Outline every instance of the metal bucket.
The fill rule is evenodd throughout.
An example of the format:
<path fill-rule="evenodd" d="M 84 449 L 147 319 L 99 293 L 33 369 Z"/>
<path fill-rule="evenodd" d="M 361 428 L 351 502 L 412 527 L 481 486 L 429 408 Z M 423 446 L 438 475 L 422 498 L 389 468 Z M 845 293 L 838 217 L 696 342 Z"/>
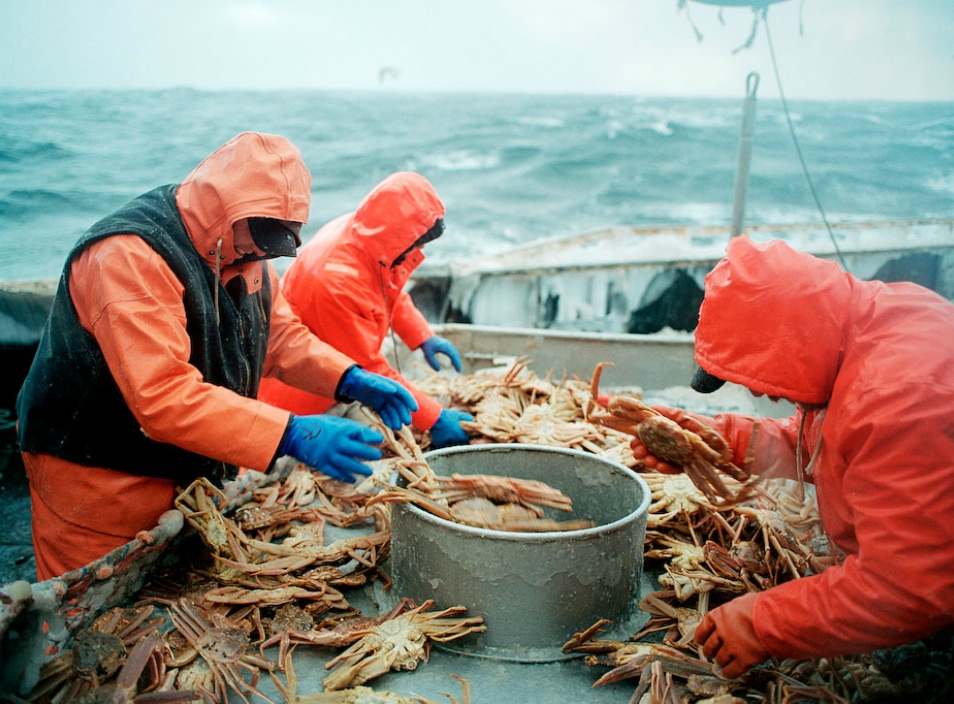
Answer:
<path fill-rule="evenodd" d="M 429 466 L 438 474 L 488 474 L 543 481 L 567 494 L 573 501 L 572 515 L 549 509 L 546 517 L 562 520 L 583 518 L 596 522 L 593 528 L 565 532 L 517 533 L 469 527 L 444 520 L 409 504 L 395 504 L 393 509 L 390 573 L 394 582 L 383 601 L 392 603 L 404 596 L 419 602 L 435 598 L 437 609 L 460 605 L 485 618 L 487 632 L 439 646 L 460 654 L 522 662 L 548 662 L 576 657 L 562 653 L 561 647 L 576 633 L 604 617 L 614 622 L 601 637 L 626 640 L 646 617 L 638 608 L 650 490 L 640 476 L 615 462 L 576 450 L 520 444 L 461 446 L 426 453 Z"/>

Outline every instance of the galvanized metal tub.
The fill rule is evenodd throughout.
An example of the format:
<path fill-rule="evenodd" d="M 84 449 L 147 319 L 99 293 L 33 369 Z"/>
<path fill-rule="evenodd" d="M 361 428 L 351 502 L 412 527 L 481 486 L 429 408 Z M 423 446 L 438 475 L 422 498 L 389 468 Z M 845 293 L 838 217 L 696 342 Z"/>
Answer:
<path fill-rule="evenodd" d="M 548 509 L 548 516 L 559 520 L 586 518 L 596 523 L 592 528 L 564 532 L 516 533 L 463 526 L 437 517 L 410 504 L 395 504 L 392 515 L 392 541 L 389 568 L 394 584 L 382 597 L 386 604 L 407 596 L 419 602 L 434 598 L 439 609 L 459 605 L 484 617 L 488 632 L 439 646 L 466 655 L 523 662 L 548 662 L 576 657 L 563 654 L 561 648 L 574 634 L 604 617 L 613 622 L 600 637 L 627 639 L 646 617 L 638 608 L 650 490 L 641 477 L 617 463 L 577 450 L 519 444 L 448 447 L 425 454 L 429 464 L 437 474 L 487 474 L 543 481 L 567 494 L 573 501 L 573 514 Z"/>

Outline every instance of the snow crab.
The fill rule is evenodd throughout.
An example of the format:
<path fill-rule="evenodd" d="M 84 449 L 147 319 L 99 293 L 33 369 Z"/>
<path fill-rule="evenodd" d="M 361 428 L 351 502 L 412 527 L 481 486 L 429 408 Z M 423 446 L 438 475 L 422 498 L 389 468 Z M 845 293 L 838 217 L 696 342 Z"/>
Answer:
<path fill-rule="evenodd" d="M 175 498 L 174 505 L 183 514 L 185 519 L 198 533 L 205 544 L 216 555 L 224 555 L 241 562 L 248 561 L 247 543 L 248 538 L 236 522 L 223 515 L 222 511 L 227 501 L 224 493 L 203 477 L 194 481 Z"/>
<path fill-rule="evenodd" d="M 323 681 L 326 690 L 338 690 L 363 684 L 392 670 L 413 670 L 421 660 L 427 660 L 433 642 L 448 642 L 470 634 L 487 631 L 481 616 L 465 616 L 466 608 L 460 605 L 433 612 L 426 611 L 436 602 L 428 600 L 420 605 L 374 625 L 363 632 L 357 632 L 362 637 L 324 666 L 332 672 Z"/>
<path fill-rule="evenodd" d="M 68 701 L 86 692 L 100 689 L 125 667 L 130 653 L 137 643 L 158 632 L 166 620 L 160 616 L 151 618 L 154 607 L 147 605 L 134 609 L 113 608 L 100 615 L 90 627 L 78 633 L 72 648 L 43 666 L 40 673 L 40 679 L 30 696 L 31 701 L 45 701 L 48 697 L 55 701 Z M 149 659 L 150 650 L 133 666 L 138 668 L 137 678 L 148 663 L 152 663 L 151 672 L 156 685 L 162 674 L 162 661 Z"/>
<path fill-rule="evenodd" d="M 386 503 L 396 502 L 412 503 L 441 518 L 460 524 L 489 529 L 517 532 L 538 532 L 576 530 L 593 527 L 594 522 L 586 519 L 560 521 L 544 517 L 543 506 L 568 512 L 572 510 L 572 500 L 559 491 L 542 482 L 490 475 L 453 475 L 449 477 L 434 475 L 428 490 L 390 486 L 371 501 Z"/>
<path fill-rule="evenodd" d="M 162 636 L 157 632 L 153 632 L 136 642 L 114 680 L 108 683 L 90 690 L 74 701 L 85 704 L 103 702 L 114 704 L 131 704 L 150 701 L 170 703 L 195 701 L 200 698 L 196 692 L 189 690 L 172 690 L 176 675 L 175 671 L 166 672 L 163 665 L 162 654 L 164 648 Z"/>
<path fill-rule="evenodd" d="M 338 704 L 440 704 L 439 702 L 416 695 L 412 698 L 386 691 L 376 691 L 371 688 L 359 685 L 352 688 L 314 693 L 299 697 L 297 693 L 298 681 L 292 659 L 292 652 L 290 649 L 284 656 L 282 671 L 286 672 L 286 682 L 282 683 L 272 672 L 273 679 L 287 704 Z M 471 697 L 469 681 L 453 673 L 452 676 L 461 683 L 462 692 L 460 701 L 448 694 L 443 694 L 449 699 L 451 704 L 471 704 Z"/>
<path fill-rule="evenodd" d="M 266 701 L 271 702 L 257 687 L 261 669 L 270 671 L 277 666 L 274 662 L 250 651 L 248 631 L 239 624 L 218 613 L 211 612 L 187 601 L 178 601 L 169 606 L 169 616 L 174 626 L 196 650 L 210 670 L 211 689 L 197 685 L 197 690 L 216 701 L 224 701 L 229 688 L 248 704 L 247 694 L 255 695 Z"/>
<path fill-rule="evenodd" d="M 317 563 L 333 565 L 353 560 L 368 569 L 374 569 L 380 560 L 386 557 L 389 550 L 390 530 L 384 529 L 371 534 L 339 539 L 326 545 L 320 536 L 313 539 L 274 543 L 250 539 L 249 545 L 260 552 L 261 557 L 260 561 L 233 561 L 222 557 L 216 556 L 218 562 L 235 570 L 253 575 L 281 575 L 300 571 Z"/>
<path fill-rule="evenodd" d="M 724 438 L 714 430 L 689 419 L 686 425 L 692 425 L 692 429 L 684 427 L 634 397 L 611 396 L 604 404 L 599 393 L 599 384 L 603 367 L 609 363 L 599 363 L 595 368 L 591 382 L 591 397 L 587 405 L 586 416 L 588 420 L 638 437 L 653 455 L 681 469 L 716 508 L 732 506 L 747 500 L 753 496 L 753 487 L 758 478 L 751 475 L 747 467 L 740 467 L 731 462 L 732 452 Z M 740 484 L 733 488 L 720 476 L 720 472 Z"/>
<path fill-rule="evenodd" d="M 652 666 L 661 667 L 663 672 L 685 678 L 692 676 L 713 676 L 713 664 L 691 656 L 675 648 L 662 644 L 607 640 L 596 637 L 610 621 L 606 619 L 601 619 L 588 628 L 575 634 L 562 648 L 565 653 L 586 653 L 584 662 L 589 666 L 601 665 L 613 667 L 593 685 L 603 685 L 634 677 L 639 677 Z M 630 701 L 641 701 L 640 696 L 633 697 Z M 687 617 L 685 627 L 690 628 Z M 653 699 L 662 702 L 668 699 Z"/>

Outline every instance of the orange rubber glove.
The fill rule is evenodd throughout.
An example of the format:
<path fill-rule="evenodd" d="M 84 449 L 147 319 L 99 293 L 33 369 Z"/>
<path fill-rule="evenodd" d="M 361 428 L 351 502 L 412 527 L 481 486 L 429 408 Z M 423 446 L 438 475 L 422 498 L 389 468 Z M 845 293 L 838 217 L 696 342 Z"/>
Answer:
<path fill-rule="evenodd" d="M 637 435 L 629 442 L 635 458 L 643 461 L 644 467 L 666 474 L 677 474 L 683 471 L 681 467 L 673 465 L 651 454 Z M 695 431 L 695 423 L 707 426 L 713 427 L 715 422 L 712 418 L 680 409 L 654 404 L 653 409 L 683 427 Z"/>
<path fill-rule="evenodd" d="M 704 655 L 718 664 L 722 669 L 723 676 L 729 679 L 739 677 L 749 669 L 771 657 L 770 653 L 764 648 L 755 631 L 752 618 L 755 600 L 758 596 L 758 592 L 749 592 L 708 613 L 696 629 L 694 636 L 695 641 L 702 646 Z"/>

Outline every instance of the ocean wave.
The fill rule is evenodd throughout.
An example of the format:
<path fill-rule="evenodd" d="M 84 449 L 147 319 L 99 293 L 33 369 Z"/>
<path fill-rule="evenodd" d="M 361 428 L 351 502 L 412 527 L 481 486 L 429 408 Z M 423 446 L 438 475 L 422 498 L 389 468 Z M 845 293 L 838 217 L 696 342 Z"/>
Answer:
<path fill-rule="evenodd" d="M 926 189 L 942 194 L 949 195 L 954 195 L 954 171 L 948 171 L 948 172 L 925 178 L 922 183 Z"/>
<path fill-rule="evenodd" d="M 432 181 L 448 207 L 448 232 L 427 256 L 434 261 L 473 256 L 540 238 L 621 225 L 727 224 L 731 217 L 742 105 L 738 100 L 617 96 L 425 95 L 305 91 L 272 93 L 175 91 L 0 92 L 0 243 L 16 242 L 17 260 L 0 259 L 0 279 L 57 276 L 64 254 L 81 231 L 131 197 L 160 184 L 180 181 L 201 159 L 240 130 L 253 129 L 283 134 L 297 144 L 314 176 L 310 229 L 353 208 L 376 183 L 395 170 L 416 170 Z M 951 147 L 954 129 L 950 105 L 808 101 L 791 106 L 796 133 L 820 199 L 831 219 L 954 217 Z M 746 222 L 787 223 L 820 220 L 793 146 L 786 116 L 778 100 L 759 100 L 746 207 Z"/>
<path fill-rule="evenodd" d="M 560 128 L 564 127 L 566 123 L 564 119 L 556 117 L 520 117 L 515 120 L 519 124 L 535 127 L 554 128 Z"/>
<path fill-rule="evenodd" d="M 76 200 L 60 192 L 40 189 L 30 189 L 28 190 L 14 190 L 4 193 L 0 193 L 0 218 L 9 218 L 22 221 L 28 220 L 39 212 L 50 211 L 74 211 L 80 206 Z"/>
<path fill-rule="evenodd" d="M 27 164 L 38 161 L 57 160 L 67 159 L 73 156 L 73 152 L 54 142 L 47 141 L 43 142 L 35 142 L 24 140 L 11 140 L 0 136 L 0 168 L 10 164 Z"/>
<path fill-rule="evenodd" d="M 426 166 L 445 171 L 467 171 L 492 169 L 499 165 L 500 159 L 498 155 L 487 153 L 479 153 L 466 149 L 461 149 L 455 151 L 439 154 L 424 155 L 421 159 L 421 163 Z"/>

